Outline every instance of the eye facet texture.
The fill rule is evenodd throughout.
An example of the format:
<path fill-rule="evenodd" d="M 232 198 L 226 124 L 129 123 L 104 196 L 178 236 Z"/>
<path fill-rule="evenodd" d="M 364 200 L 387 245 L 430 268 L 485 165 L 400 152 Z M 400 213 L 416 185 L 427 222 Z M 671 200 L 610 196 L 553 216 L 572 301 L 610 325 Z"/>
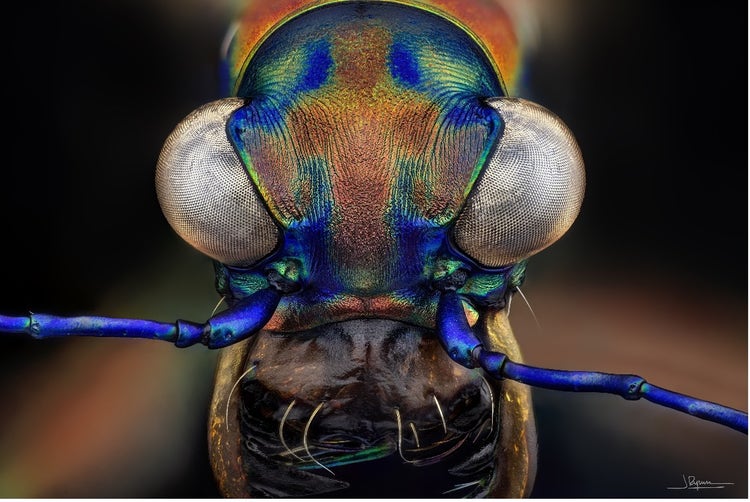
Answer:
<path fill-rule="evenodd" d="M 169 223 L 182 238 L 199 251 L 227 265 L 248 266 L 260 260 L 275 249 L 279 240 L 279 231 L 253 186 L 247 170 L 229 142 L 226 131 L 226 125 L 230 114 L 244 104 L 242 99 L 230 98 L 209 103 L 194 111 L 178 124 L 165 142 L 158 161 L 156 175 L 156 190 L 162 210 Z"/>
<path fill-rule="evenodd" d="M 542 250 L 560 238 L 569 228 L 577 216 L 582 203 L 585 187 L 585 174 L 582 156 L 573 134 L 559 118 L 544 107 L 522 99 L 510 98 L 493 98 L 487 103 L 498 112 L 504 123 L 504 130 L 498 141 L 455 224 L 452 237 L 459 249 L 483 266 L 494 268 L 518 262 Z"/>

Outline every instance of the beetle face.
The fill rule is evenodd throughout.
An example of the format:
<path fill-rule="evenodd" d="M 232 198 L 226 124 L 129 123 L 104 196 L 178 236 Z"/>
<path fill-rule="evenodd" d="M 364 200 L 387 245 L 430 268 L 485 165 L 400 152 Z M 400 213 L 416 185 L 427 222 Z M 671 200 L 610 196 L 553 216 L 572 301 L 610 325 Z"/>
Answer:
<path fill-rule="evenodd" d="M 289 286 L 269 323 L 251 341 L 228 349 L 219 368 L 211 428 L 215 470 L 225 493 L 303 496 L 345 490 L 341 495 L 355 495 L 354 482 L 324 471 L 360 468 L 414 477 L 414 469 L 430 467 L 445 475 L 433 494 L 521 496 L 530 488 L 533 475 L 533 426 L 527 390 L 512 383 L 487 383 L 481 371 L 455 365 L 433 334 L 440 290 L 454 289 L 462 296 L 465 313 L 486 347 L 520 357 L 502 309 L 507 296 L 522 280 L 525 258 L 554 242 L 573 222 L 583 194 L 583 164 L 572 136 L 557 118 L 536 104 L 505 98 L 503 85 L 488 54 L 462 27 L 437 13 L 399 3 L 335 2 L 293 15 L 266 37 L 243 66 L 236 85 L 238 97 L 206 105 L 187 118 L 166 142 L 157 171 L 158 196 L 169 222 L 190 243 L 216 260 L 218 290 L 232 306 L 267 286 L 271 276 Z M 232 389 L 242 379 L 239 404 L 231 404 Z M 231 410 L 226 424 L 221 407 Z"/>
<path fill-rule="evenodd" d="M 296 314 L 279 320 L 284 330 L 310 326 L 306 318 L 300 326 L 291 326 L 310 305 L 320 311 L 314 315 L 332 322 L 350 317 L 384 316 L 428 323 L 427 319 L 415 319 L 415 311 L 428 306 L 434 294 L 430 284 L 437 259 L 445 257 L 449 222 L 454 219 L 479 168 L 502 124 L 480 98 L 500 94 L 499 82 L 468 36 L 435 15 L 395 5 L 360 6 L 339 3 L 310 12 L 286 23 L 263 43 L 246 69 L 239 93 L 251 99 L 230 116 L 226 129 L 254 183 L 284 233 L 278 256 L 297 259 L 305 276 L 306 290 L 287 308 Z M 424 48 L 424 39 L 441 41 Z M 462 75 L 462 79 L 449 79 L 445 75 Z"/>

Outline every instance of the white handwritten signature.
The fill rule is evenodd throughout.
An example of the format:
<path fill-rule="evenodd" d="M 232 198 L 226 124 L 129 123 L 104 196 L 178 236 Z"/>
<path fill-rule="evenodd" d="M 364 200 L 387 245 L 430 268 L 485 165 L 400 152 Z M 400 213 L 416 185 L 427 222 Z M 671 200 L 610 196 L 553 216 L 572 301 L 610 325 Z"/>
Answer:
<path fill-rule="evenodd" d="M 705 489 L 722 489 L 730 485 L 734 485 L 734 483 L 726 482 L 713 482 L 705 480 L 698 480 L 695 476 L 682 474 L 684 484 L 683 486 L 671 487 L 667 487 L 668 490 L 695 490 L 697 491 Z"/>

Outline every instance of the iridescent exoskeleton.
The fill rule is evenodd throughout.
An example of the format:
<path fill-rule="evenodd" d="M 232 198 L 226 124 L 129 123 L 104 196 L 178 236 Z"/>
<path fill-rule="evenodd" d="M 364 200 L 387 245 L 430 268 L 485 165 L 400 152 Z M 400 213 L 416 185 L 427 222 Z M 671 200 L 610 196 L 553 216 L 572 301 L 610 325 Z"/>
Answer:
<path fill-rule="evenodd" d="M 524 278 L 526 259 L 553 243 L 572 225 L 584 197 L 583 157 L 570 130 L 550 110 L 512 95 L 519 55 L 510 22 L 504 11 L 491 1 L 415 0 L 365 2 L 324 0 L 315 2 L 251 3 L 233 32 L 225 63 L 230 97 L 207 104 L 183 119 L 166 141 L 158 162 L 156 182 L 160 204 L 171 225 L 188 243 L 215 260 L 217 289 L 228 307 L 204 323 L 127 320 L 96 317 L 64 318 L 35 314 L 17 318 L 0 317 L 0 328 L 42 337 L 86 334 L 156 338 L 184 347 L 197 343 L 223 349 L 217 370 L 209 427 L 212 462 L 221 490 L 228 496 L 524 496 L 530 492 L 535 472 L 535 427 L 527 383 L 556 389 L 613 392 L 633 400 L 642 397 L 746 431 L 747 415 L 660 389 L 635 376 L 547 370 L 520 365 L 521 353 L 508 323 L 506 303 Z"/>
<path fill-rule="evenodd" d="M 496 99 L 508 94 L 495 62 L 467 28 L 447 16 L 402 3 L 330 3 L 292 14 L 245 57 L 234 87 L 239 99 L 210 104 L 188 119 L 165 148 L 156 180 L 164 211 L 181 236 L 225 265 L 218 267 L 220 289 L 231 305 L 262 287 L 269 267 L 303 285 L 299 292 L 284 297 L 267 325 L 249 342 L 240 344 L 222 356 L 211 427 L 214 464 L 226 493 L 304 496 L 327 493 L 381 495 L 486 495 L 499 485 L 501 494 L 519 496 L 527 492 L 534 469 L 534 427 L 527 388 L 512 382 L 490 384 L 481 371 L 456 366 L 432 333 L 439 292 L 435 281 L 449 281 L 471 269 L 472 277 L 458 288 L 473 324 L 480 322 L 486 344 L 518 358 L 518 349 L 500 311 L 508 291 L 521 280 L 523 265 L 515 264 L 556 238 L 573 221 L 583 194 L 583 169 L 574 140 L 548 112 L 523 101 Z M 197 169 L 191 160 L 194 142 L 202 140 L 213 123 L 229 158 L 236 151 L 240 158 L 216 175 L 214 154 L 204 157 L 206 170 Z M 562 153 L 550 152 L 552 163 L 507 168 L 508 158 L 555 142 Z M 519 138 L 528 135 L 526 124 L 502 117 L 538 113 L 540 136 L 534 145 Z M 250 368 L 238 400 L 230 402 L 230 424 L 224 424 L 224 410 L 233 383 Z M 374 471 L 392 481 L 382 486 L 352 481 Z M 533 184 L 547 182 L 548 175 L 564 194 L 542 195 Z M 545 223 L 524 228 L 528 210 Z M 400 481 L 416 476 L 434 478 L 428 484 Z M 508 190 L 519 190 L 515 202 L 499 195 Z M 226 480 L 244 476 L 248 485 Z M 502 135 L 507 148 L 494 148 Z M 215 178 L 219 186 L 205 192 Z M 551 199 L 536 207 L 534 199 Z M 196 207 L 206 214 L 196 219 Z"/>

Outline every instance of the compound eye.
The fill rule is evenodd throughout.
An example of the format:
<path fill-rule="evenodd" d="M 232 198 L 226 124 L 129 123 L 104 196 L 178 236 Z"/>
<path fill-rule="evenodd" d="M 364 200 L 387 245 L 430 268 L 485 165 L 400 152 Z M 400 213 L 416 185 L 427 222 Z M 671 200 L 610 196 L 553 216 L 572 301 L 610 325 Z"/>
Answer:
<path fill-rule="evenodd" d="M 585 174 L 582 156 L 573 134 L 558 117 L 540 105 L 522 99 L 508 98 L 493 98 L 487 102 L 501 117 L 504 129 L 454 226 L 453 239 L 458 248 L 481 265 L 494 268 L 518 262 L 542 250 L 560 238 L 569 228 L 577 216 L 582 203 L 585 187 Z"/>
<path fill-rule="evenodd" d="M 178 124 L 165 142 L 158 161 L 156 173 L 156 187 L 159 203 L 166 218 L 175 231 L 187 242 L 199 251 L 224 264 L 236 266 L 250 266 L 276 250 L 281 234 L 253 185 L 247 170 L 227 137 L 226 126 L 230 114 L 245 104 L 242 99 L 230 98 L 209 103 L 194 111 Z"/>

